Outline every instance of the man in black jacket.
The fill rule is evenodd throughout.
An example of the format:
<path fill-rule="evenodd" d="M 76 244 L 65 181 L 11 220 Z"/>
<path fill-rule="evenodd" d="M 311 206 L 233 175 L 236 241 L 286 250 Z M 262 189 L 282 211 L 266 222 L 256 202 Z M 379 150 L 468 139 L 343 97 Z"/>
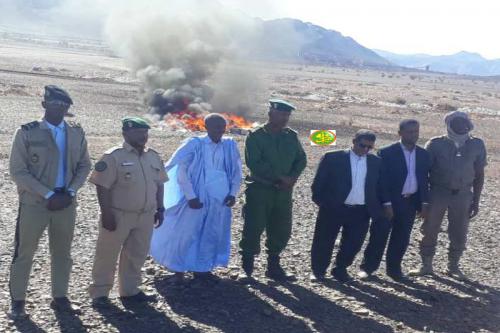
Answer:
<path fill-rule="evenodd" d="M 412 229 L 417 212 L 423 218 L 427 217 L 428 207 L 430 156 L 426 150 L 416 145 L 419 137 L 419 121 L 412 119 L 402 120 L 399 126 L 400 141 L 380 149 L 378 153 L 382 160 L 382 178 L 384 197 L 389 198 L 390 202 L 384 202 L 384 205 L 392 206 L 394 213 L 393 219 L 384 223 L 376 223 L 371 225 L 369 242 L 364 253 L 364 259 L 358 277 L 362 279 L 368 278 L 379 267 L 388 238 L 389 242 L 386 254 L 386 271 L 388 276 L 397 281 L 402 281 L 404 277 L 401 267 L 402 260 L 409 244 Z"/>
<path fill-rule="evenodd" d="M 330 263 L 335 241 L 340 230 L 342 227 L 342 237 L 340 247 L 332 274 L 339 282 L 346 282 L 351 279 L 346 269 L 352 264 L 356 254 L 360 251 L 368 230 L 370 217 L 377 223 L 387 217 L 391 218 L 392 210 L 390 206 L 385 207 L 385 214 L 379 195 L 379 177 L 381 169 L 381 158 L 367 153 L 373 148 L 376 138 L 373 132 L 365 130 L 359 130 L 354 137 L 352 149 L 329 152 L 325 154 L 320 163 L 312 187 L 312 199 L 319 207 L 311 253 L 312 273 L 311 280 L 322 280 Z"/>

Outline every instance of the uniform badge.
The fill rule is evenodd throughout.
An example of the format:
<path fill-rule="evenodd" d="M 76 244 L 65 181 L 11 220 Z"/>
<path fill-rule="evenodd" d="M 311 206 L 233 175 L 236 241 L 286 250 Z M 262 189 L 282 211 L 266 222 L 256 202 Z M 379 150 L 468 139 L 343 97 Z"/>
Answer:
<path fill-rule="evenodd" d="M 31 158 L 31 162 L 34 163 L 38 163 L 39 161 L 39 157 L 36 153 L 32 155 Z"/>
<path fill-rule="evenodd" d="M 127 125 L 130 129 L 131 128 L 133 127 L 133 123 L 129 121 Z"/>
<path fill-rule="evenodd" d="M 97 172 L 101 172 L 106 170 L 107 168 L 107 166 L 106 162 L 102 161 L 100 161 L 96 163 L 94 168 Z"/>
<path fill-rule="evenodd" d="M 134 162 L 124 162 L 120 165 L 125 166 L 133 166 L 134 164 Z"/>

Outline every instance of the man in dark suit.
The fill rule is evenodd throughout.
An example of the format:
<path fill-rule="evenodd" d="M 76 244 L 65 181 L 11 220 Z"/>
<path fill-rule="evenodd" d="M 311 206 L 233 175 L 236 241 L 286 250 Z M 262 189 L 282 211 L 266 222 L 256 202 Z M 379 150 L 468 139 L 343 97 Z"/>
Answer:
<path fill-rule="evenodd" d="M 402 272 L 401 265 L 402 260 L 409 244 L 412 229 L 417 212 L 423 217 L 427 216 L 428 205 L 430 157 L 427 151 L 416 145 L 419 137 L 419 121 L 411 119 L 401 121 L 399 128 L 400 141 L 380 149 L 378 153 L 382 160 L 382 179 L 384 196 L 390 200 L 384 204 L 393 208 L 394 216 L 392 220 L 371 225 L 369 243 L 364 252 L 364 259 L 358 277 L 365 280 L 379 267 L 388 238 L 389 242 L 386 254 L 386 271 L 388 276 L 397 281 L 401 281 L 405 278 Z"/>
<path fill-rule="evenodd" d="M 354 137 L 352 149 L 329 152 L 325 154 L 320 163 L 312 187 L 312 199 L 319 207 L 311 253 L 312 273 L 311 280 L 323 280 L 327 269 L 330 263 L 335 241 L 340 230 L 342 227 L 342 237 L 340 247 L 332 274 L 339 282 L 346 282 L 351 279 L 346 269 L 352 264 L 356 254 L 360 251 L 368 230 L 370 218 L 376 221 L 384 219 L 386 213 L 389 219 L 392 212 L 390 205 L 385 207 L 385 214 L 379 195 L 379 177 L 381 169 L 381 158 L 367 153 L 373 148 L 376 138 L 373 132 L 365 130 L 359 130 Z"/>

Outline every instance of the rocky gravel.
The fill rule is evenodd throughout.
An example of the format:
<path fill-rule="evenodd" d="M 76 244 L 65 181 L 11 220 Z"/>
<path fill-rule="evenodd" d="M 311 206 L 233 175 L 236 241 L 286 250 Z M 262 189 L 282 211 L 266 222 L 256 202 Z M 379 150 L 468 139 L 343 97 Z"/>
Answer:
<path fill-rule="evenodd" d="M 229 268 L 217 270 L 218 282 L 202 283 L 189 279 L 184 285 L 176 286 L 168 281 L 172 274 L 148 259 L 143 272 L 144 290 L 157 296 L 156 302 L 138 307 L 124 307 L 113 290 L 112 308 L 98 311 L 92 308 L 87 294 L 96 240 L 99 211 L 94 187 L 87 183 L 80 192 L 76 232 L 72 251 L 74 264 L 69 296 L 82 312 L 80 316 L 66 316 L 55 313 L 50 307 L 50 260 L 46 236 L 40 243 L 31 276 L 27 307 L 31 319 L 14 322 L 5 316 L 9 306 L 8 275 L 12 256 L 17 202 L 15 187 L 8 175 L 8 162 L 11 138 L 16 127 L 41 116 L 40 102 L 42 87 L 46 84 L 61 84 L 73 95 L 75 103 L 73 111 L 87 133 L 91 156 L 94 161 L 108 148 L 121 142 L 119 119 L 126 115 L 140 115 L 144 113 L 138 97 L 138 86 L 84 78 L 102 75 L 109 79 L 123 74 L 120 59 L 84 54 L 44 51 L 39 59 L 32 55 L 38 51 L 28 48 L 22 52 L 0 46 L 0 68 L 15 68 L 16 61 L 26 68 L 64 67 L 73 79 L 0 72 L 0 228 L 0 332 L 379 332 L 500 332 L 500 242 L 499 143 L 494 134 L 500 122 L 497 116 L 475 116 L 477 135 L 485 138 L 490 154 L 486 183 L 479 216 L 471 222 L 468 249 L 463 259 L 463 270 L 471 279 L 463 283 L 445 276 L 447 239 L 445 222 L 439 240 L 435 276 L 415 279 L 409 284 L 395 283 L 383 274 L 384 263 L 374 280 L 341 285 L 331 279 L 322 285 L 308 281 L 310 248 L 317 210 L 310 198 L 310 185 L 320 158 L 328 149 L 309 146 L 307 141 L 308 131 L 322 125 L 336 129 L 339 137 L 338 149 L 348 147 L 352 133 L 359 127 L 368 127 L 381 134 L 377 147 L 393 140 L 400 117 L 413 116 L 425 123 L 422 130 L 423 140 L 442 131 L 442 112 L 433 109 L 412 111 L 411 106 L 399 109 L 371 102 L 365 106 L 358 98 L 345 98 L 341 96 L 362 96 L 366 99 L 389 101 L 388 94 L 398 95 L 404 89 L 408 99 L 418 102 L 425 96 L 434 100 L 450 91 L 462 91 L 459 98 L 489 90 L 494 83 L 471 83 L 462 78 L 446 77 L 442 82 L 429 84 L 436 78 L 423 76 L 422 80 L 411 81 L 412 87 L 400 84 L 404 77 L 392 81 L 378 72 L 308 67 L 299 71 L 288 65 L 273 68 L 263 66 L 262 75 L 269 87 L 267 93 L 283 97 L 304 96 L 293 99 L 300 109 L 293 117 L 292 126 L 299 130 L 308 156 L 308 166 L 299 180 L 294 193 L 294 219 L 293 236 L 282 260 L 286 268 L 297 275 L 298 282 L 277 284 L 264 278 L 265 255 L 258 257 L 256 263 L 256 283 L 247 284 L 237 279 L 240 270 L 237 249 L 242 227 L 241 210 L 244 198 L 240 193 L 234 211 L 232 258 Z M 166 160 L 187 134 L 152 129 L 150 143 Z M 417 221 L 412 240 L 404 265 L 406 271 L 419 265 L 417 245 L 421 221 Z M 246 116 L 258 121 L 264 119 L 265 109 L 264 105 Z M 500 100 L 488 99 L 487 108 L 500 109 Z M 296 94 L 301 91 L 311 91 L 329 98 L 311 99 L 311 93 Z M 350 269 L 355 275 L 360 258 Z M 242 150 L 244 136 L 236 136 Z M 470 102 L 464 101 L 462 106 L 470 106 Z M 366 84 L 378 79 L 377 84 Z"/>

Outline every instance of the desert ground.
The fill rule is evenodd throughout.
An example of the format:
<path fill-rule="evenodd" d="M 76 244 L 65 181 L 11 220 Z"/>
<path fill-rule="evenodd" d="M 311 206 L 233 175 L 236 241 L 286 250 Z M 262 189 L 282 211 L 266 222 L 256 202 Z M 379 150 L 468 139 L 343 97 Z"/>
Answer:
<path fill-rule="evenodd" d="M 131 76 L 123 59 L 109 56 L 99 48 L 72 47 L 0 38 L 0 228 L 0 332 L 395 332 L 500 332 L 500 211 L 499 207 L 500 163 L 500 80 L 453 76 L 436 73 L 336 68 L 295 64 L 253 64 L 264 88 L 255 97 L 257 107 L 245 116 L 252 121 L 264 122 L 266 118 L 266 99 L 271 95 L 289 100 L 298 106 L 289 125 L 298 131 L 308 156 L 308 166 L 300 178 L 294 192 L 294 234 L 282 258 L 287 269 L 299 276 L 296 283 L 276 284 L 264 278 L 265 256 L 261 254 L 256 263 L 257 283 L 245 284 L 237 280 L 240 260 L 236 250 L 242 227 L 241 208 L 245 198 L 241 191 L 234 209 L 232 256 L 229 268 L 217 270 L 218 283 L 208 284 L 193 282 L 178 287 L 168 283 L 172 274 L 148 259 L 143 276 L 145 292 L 157 294 L 157 302 L 134 309 L 125 309 L 114 292 L 112 301 L 115 306 L 107 311 L 94 311 L 87 295 L 98 227 L 99 209 L 94 187 L 88 183 L 80 190 L 77 223 L 72 252 L 74 263 L 69 295 L 83 313 L 77 317 L 55 314 L 50 307 L 50 261 L 47 238 L 42 239 L 34 262 L 26 308 L 31 315 L 29 320 L 14 322 L 7 318 L 9 303 L 8 283 L 18 205 L 16 189 L 8 174 L 8 164 L 11 142 L 15 129 L 42 116 L 40 103 L 44 84 L 62 85 L 74 99 L 74 119 L 85 129 L 93 163 L 106 150 L 121 143 L 120 119 L 127 115 L 143 115 L 146 111 L 139 95 L 139 85 Z M 385 276 L 384 262 L 375 279 L 343 285 L 331 280 L 324 284 L 311 283 L 308 278 L 310 249 L 317 210 L 311 199 L 310 186 L 320 157 L 331 148 L 311 146 L 307 138 L 311 129 L 336 129 L 338 137 L 338 148 L 349 148 L 352 134 L 359 128 L 368 128 L 378 133 L 377 148 L 397 139 L 397 125 L 402 118 L 412 117 L 421 121 L 421 143 L 445 132 L 443 116 L 454 107 L 469 111 L 475 125 L 474 135 L 484 139 L 489 153 L 486 182 L 479 216 L 471 221 L 468 246 L 461 265 L 471 281 L 461 282 L 445 276 L 447 240 L 445 222 L 440 235 L 435 276 L 415 279 L 409 284 L 397 284 Z M 166 161 L 183 139 L 196 134 L 152 128 L 149 143 Z M 406 271 L 417 266 L 419 259 L 417 248 L 421 221 L 417 221 L 404 265 Z M 243 152 L 244 135 L 234 135 Z M 359 256 L 350 271 L 355 274 L 359 265 Z"/>

